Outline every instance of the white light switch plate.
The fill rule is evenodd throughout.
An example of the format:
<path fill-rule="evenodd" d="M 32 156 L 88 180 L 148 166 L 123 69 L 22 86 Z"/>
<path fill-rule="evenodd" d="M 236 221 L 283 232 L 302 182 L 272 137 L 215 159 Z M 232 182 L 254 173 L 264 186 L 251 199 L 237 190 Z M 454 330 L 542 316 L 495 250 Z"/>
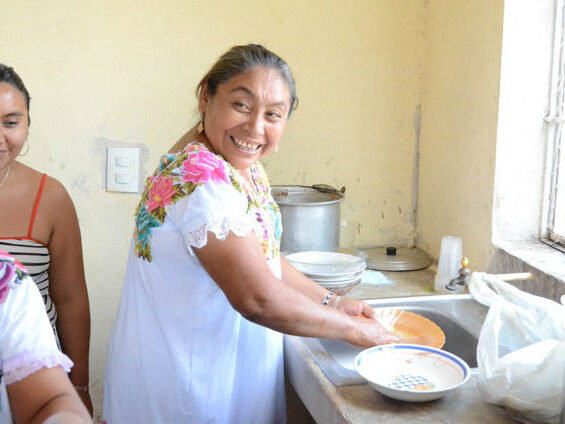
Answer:
<path fill-rule="evenodd" d="M 139 148 L 111 147 L 107 147 L 107 168 L 106 191 L 129 192 L 138 192 L 139 182 Z"/>

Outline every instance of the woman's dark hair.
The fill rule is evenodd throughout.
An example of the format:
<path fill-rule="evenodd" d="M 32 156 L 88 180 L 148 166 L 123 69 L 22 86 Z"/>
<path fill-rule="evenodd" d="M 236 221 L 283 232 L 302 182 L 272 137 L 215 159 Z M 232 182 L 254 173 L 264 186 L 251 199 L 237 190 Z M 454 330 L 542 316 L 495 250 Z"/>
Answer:
<path fill-rule="evenodd" d="M 11 85 L 23 95 L 25 99 L 27 108 L 29 115 L 30 101 L 30 96 L 22 80 L 13 68 L 0 63 L 0 83 L 4 82 Z"/>
<path fill-rule="evenodd" d="M 286 83 L 290 93 L 290 102 L 289 117 L 298 104 L 295 81 L 289 66 L 283 59 L 263 46 L 258 44 L 248 44 L 250 45 L 235 46 L 222 55 L 203 78 L 198 85 L 196 91 L 197 98 L 205 83 L 208 92 L 211 96 L 215 95 L 218 85 L 222 84 L 234 76 L 259 66 L 269 67 L 278 70 Z"/>

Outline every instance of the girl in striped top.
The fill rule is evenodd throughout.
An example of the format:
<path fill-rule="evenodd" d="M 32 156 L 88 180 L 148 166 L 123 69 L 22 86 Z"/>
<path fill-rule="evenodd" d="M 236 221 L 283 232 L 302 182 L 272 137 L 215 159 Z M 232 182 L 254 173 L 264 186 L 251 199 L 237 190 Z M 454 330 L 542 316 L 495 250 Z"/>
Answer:
<path fill-rule="evenodd" d="M 52 325 L 58 337 L 62 350 L 75 364 L 70 374 L 70 378 L 86 406 L 92 414 L 92 406 L 88 391 L 88 364 L 90 329 L 89 305 L 83 265 L 80 231 L 75 209 L 71 199 L 64 187 L 60 182 L 17 161 L 18 156 L 23 156 L 22 151 L 27 139 L 30 122 L 29 115 L 30 96 L 22 81 L 12 68 L 0 64 L 0 249 L 9 252 L 27 268 L 41 292 Z"/>

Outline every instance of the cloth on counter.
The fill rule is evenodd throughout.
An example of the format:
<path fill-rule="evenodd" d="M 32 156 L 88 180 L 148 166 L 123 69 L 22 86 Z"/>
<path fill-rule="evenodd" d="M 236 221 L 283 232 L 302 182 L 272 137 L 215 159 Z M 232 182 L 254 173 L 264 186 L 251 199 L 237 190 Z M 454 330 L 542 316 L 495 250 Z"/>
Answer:
<path fill-rule="evenodd" d="M 128 261 L 121 301 L 109 348 L 104 393 L 104 419 L 110 424 L 129 422 L 146 423 L 282 423 L 286 422 L 282 353 L 282 334 L 250 322 L 233 309 L 223 292 L 201 265 L 193 249 L 204 246 L 211 232 L 221 241 L 231 232 L 238 236 L 254 233 L 258 236 L 272 272 L 280 279 L 281 269 L 279 248 L 281 231 L 280 212 L 270 193 L 270 188 L 262 167 L 257 163 L 250 167 L 254 188 L 250 187 L 235 169 L 220 156 L 214 155 L 201 144 L 191 143 L 182 151 L 164 156 L 153 176 L 149 178 L 136 213 L 136 226 Z"/>
<path fill-rule="evenodd" d="M 394 281 L 385 276 L 382 272 L 368 269 L 363 272 L 362 277 L 361 284 L 376 285 L 387 285 L 394 284 Z"/>

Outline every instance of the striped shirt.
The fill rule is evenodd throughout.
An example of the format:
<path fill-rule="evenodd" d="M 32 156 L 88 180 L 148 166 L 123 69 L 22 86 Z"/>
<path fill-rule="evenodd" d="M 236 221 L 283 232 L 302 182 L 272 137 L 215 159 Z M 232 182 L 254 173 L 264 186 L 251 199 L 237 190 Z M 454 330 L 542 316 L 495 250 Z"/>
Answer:
<path fill-rule="evenodd" d="M 48 273 L 50 262 L 50 256 L 48 248 L 40 242 L 32 238 L 32 234 L 35 218 L 41 197 L 47 174 L 43 174 L 39 189 L 36 197 L 28 228 L 28 234 L 24 237 L 0 237 L 0 250 L 6 251 L 16 258 L 21 263 L 22 263 L 38 287 L 42 296 L 50 322 L 56 334 L 56 324 L 57 314 L 56 309 L 49 295 L 49 277 Z"/>

